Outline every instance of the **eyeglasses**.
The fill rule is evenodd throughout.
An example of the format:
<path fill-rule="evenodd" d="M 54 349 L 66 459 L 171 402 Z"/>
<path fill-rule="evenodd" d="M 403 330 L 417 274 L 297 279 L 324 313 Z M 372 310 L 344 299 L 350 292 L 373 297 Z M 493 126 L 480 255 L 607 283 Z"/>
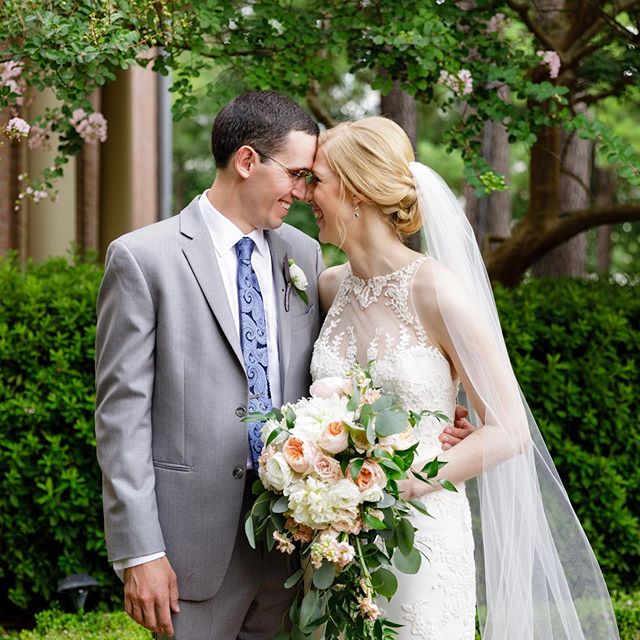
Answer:
<path fill-rule="evenodd" d="M 288 173 L 294 184 L 303 179 L 308 186 L 318 181 L 316 177 L 310 170 L 304 169 L 293 171 L 277 160 L 255 149 L 256 153 L 262 157 L 271 161 L 278 165 Z"/>

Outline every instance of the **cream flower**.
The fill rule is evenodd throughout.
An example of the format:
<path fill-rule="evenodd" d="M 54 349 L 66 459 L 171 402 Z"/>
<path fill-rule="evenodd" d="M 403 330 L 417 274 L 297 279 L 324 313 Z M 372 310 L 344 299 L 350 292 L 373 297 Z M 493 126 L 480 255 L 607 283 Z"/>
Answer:
<path fill-rule="evenodd" d="M 308 287 L 308 281 L 306 276 L 304 272 L 293 260 L 294 259 L 289 259 L 289 270 L 291 282 L 295 288 L 301 291 L 305 291 Z"/>
<path fill-rule="evenodd" d="M 282 452 L 276 452 L 267 456 L 264 464 L 260 463 L 259 472 L 260 478 L 265 486 L 265 488 L 279 492 L 285 491 L 290 485 L 294 479 L 294 474 Z"/>
<path fill-rule="evenodd" d="M 329 398 L 334 395 L 345 395 L 350 393 L 353 387 L 353 385 L 351 381 L 345 378 L 337 376 L 329 376 L 317 380 L 310 386 L 310 393 L 312 397 Z"/>
<path fill-rule="evenodd" d="M 328 398 L 314 398 L 301 400 L 295 406 L 296 417 L 295 430 L 296 435 L 300 434 L 307 437 L 317 444 L 322 436 L 327 426 L 333 422 L 351 424 L 353 420 L 353 413 L 347 409 L 348 398 L 335 395 Z"/>

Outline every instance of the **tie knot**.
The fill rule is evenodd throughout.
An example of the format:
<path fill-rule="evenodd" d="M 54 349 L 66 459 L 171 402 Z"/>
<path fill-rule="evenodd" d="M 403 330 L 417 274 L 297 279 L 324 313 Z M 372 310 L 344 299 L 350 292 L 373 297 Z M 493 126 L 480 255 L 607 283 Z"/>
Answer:
<path fill-rule="evenodd" d="M 253 240 L 248 236 L 244 236 L 235 245 L 237 257 L 240 260 L 246 260 L 250 261 L 253 250 L 255 248 L 255 244 Z"/>

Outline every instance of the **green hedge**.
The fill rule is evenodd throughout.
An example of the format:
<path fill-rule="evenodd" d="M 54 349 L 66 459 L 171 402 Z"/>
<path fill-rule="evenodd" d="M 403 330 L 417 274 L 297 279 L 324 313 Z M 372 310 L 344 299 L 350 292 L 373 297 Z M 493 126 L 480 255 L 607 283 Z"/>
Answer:
<path fill-rule="evenodd" d="M 152 634 L 147 630 L 133 622 L 125 613 L 121 611 L 114 613 L 99 613 L 95 612 L 78 614 L 62 613 L 56 610 L 46 610 L 36 615 L 36 627 L 32 630 L 24 630 L 17 633 L 4 635 L 0 634 L 0 640 L 152 640 Z"/>
<path fill-rule="evenodd" d="M 95 298 L 103 270 L 95 264 L 70 262 L 63 258 L 51 260 L 22 272 L 12 258 L 0 260 L 0 601 L 6 604 L 7 598 L 18 607 L 36 610 L 46 607 L 55 595 L 58 580 L 72 573 L 88 572 L 107 586 L 115 587 L 117 580 L 107 565 L 104 549 L 99 470 L 96 463 L 93 415 L 95 398 L 94 385 Z"/>
<path fill-rule="evenodd" d="M 542 432 L 577 513 L 595 551 L 610 588 L 637 589 L 640 585 L 640 470 L 640 440 L 637 417 L 640 406 L 640 297 L 638 289 L 606 283 L 564 279 L 531 281 L 515 291 L 495 290 L 506 340 L 519 381 Z"/>
<path fill-rule="evenodd" d="M 99 469 L 95 461 L 93 421 L 94 389 L 93 377 L 95 298 L 103 270 L 98 265 L 58 259 L 21 271 L 12 259 L 0 259 L 0 600 L 36 612 L 54 599 L 57 581 L 69 573 L 88 572 L 103 583 L 102 600 L 119 597 L 122 589 L 107 563 L 103 543 Z M 633 288 L 594 282 L 560 280 L 529 282 L 513 292 L 497 289 L 496 295 L 507 341 L 519 379 L 598 557 L 610 587 L 631 590 L 640 587 L 640 579 L 634 568 L 640 564 L 640 470 L 640 443 L 635 419 L 640 402 L 638 355 L 640 351 L 640 297 Z"/>
<path fill-rule="evenodd" d="M 99 613 L 67 614 L 52 609 L 39 613 L 36 617 L 35 629 L 3 634 L 0 628 L 0 640 L 151 640 L 152 634 L 136 624 L 123 612 L 118 612 L 109 614 Z M 614 608 L 620 631 L 620 640 L 640 640 L 640 593 L 628 595 L 623 593 L 613 593 Z M 477 639 L 481 640 L 478 633 Z"/>

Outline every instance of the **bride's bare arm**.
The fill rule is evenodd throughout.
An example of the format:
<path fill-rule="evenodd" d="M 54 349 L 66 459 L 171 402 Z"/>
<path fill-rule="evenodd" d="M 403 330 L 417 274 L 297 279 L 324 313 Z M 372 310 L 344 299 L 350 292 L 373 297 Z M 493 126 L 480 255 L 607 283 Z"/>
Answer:
<path fill-rule="evenodd" d="M 439 459 L 448 463 L 437 477 L 457 483 L 468 479 L 525 451 L 530 441 L 526 414 L 518 386 L 506 353 L 499 347 L 489 319 L 484 318 L 473 308 L 472 299 L 450 273 L 433 260 L 428 260 L 417 273 L 412 293 L 416 311 L 429 336 L 446 355 L 452 367 L 452 373 L 457 374 L 482 425 L 457 445 L 438 455 Z M 419 495 L 434 490 L 417 480 L 406 482 L 405 489 L 412 495 Z"/>

